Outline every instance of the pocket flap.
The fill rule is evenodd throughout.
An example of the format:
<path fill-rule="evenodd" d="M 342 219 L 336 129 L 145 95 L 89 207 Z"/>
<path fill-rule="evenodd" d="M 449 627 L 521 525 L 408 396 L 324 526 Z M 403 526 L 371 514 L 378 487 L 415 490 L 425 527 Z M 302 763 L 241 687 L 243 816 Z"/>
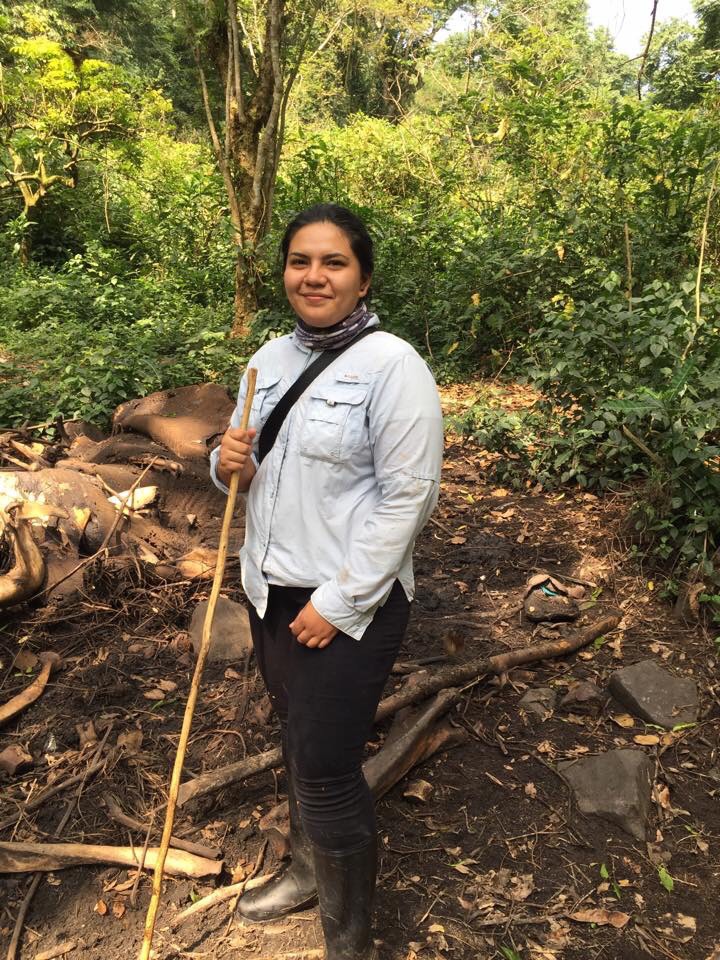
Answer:
<path fill-rule="evenodd" d="M 335 381 L 330 383 L 311 386 L 310 397 L 314 399 L 323 400 L 329 405 L 341 404 L 358 405 L 364 402 L 368 392 L 368 385 L 345 384 Z"/>
<path fill-rule="evenodd" d="M 275 372 L 269 372 L 258 371 L 256 385 L 256 390 L 265 390 L 277 384 L 282 378 L 282 374 Z"/>

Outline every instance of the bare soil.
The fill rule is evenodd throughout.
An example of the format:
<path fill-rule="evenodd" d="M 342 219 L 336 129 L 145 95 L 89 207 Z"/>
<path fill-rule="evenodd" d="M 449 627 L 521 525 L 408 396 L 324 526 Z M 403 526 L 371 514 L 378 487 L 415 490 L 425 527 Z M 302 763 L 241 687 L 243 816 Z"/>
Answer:
<path fill-rule="evenodd" d="M 628 502 L 622 495 L 600 499 L 574 489 L 550 493 L 532 485 L 501 489 L 491 478 L 492 457 L 450 436 L 439 509 L 416 545 L 417 597 L 402 659 L 488 655 L 557 635 L 556 630 L 522 621 L 523 584 L 538 569 L 597 583 L 579 623 L 589 622 L 611 606 L 624 612 L 619 629 L 568 660 L 547 661 L 469 686 L 451 719 L 468 730 L 469 741 L 415 768 L 409 779 L 426 780 L 433 788 L 425 802 L 404 795 L 406 779 L 378 803 L 381 859 L 375 923 L 383 960 L 451 958 L 562 960 L 719 959 L 720 854 L 717 645 L 713 630 L 676 619 L 653 577 L 633 560 L 620 539 Z M 149 583 L 133 564 L 87 570 L 84 593 L 60 614 L 22 608 L 0 628 L 0 703 L 22 690 L 33 676 L 12 665 L 18 650 L 57 650 L 66 663 L 37 702 L 0 732 L 0 749 L 19 744 L 33 756 L 32 766 L 12 776 L 0 775 L 0 840 L 50 840 L 68 803 L 74 803 L 63 841 L 144 846 L 145 832 L 130 831 L 109 820 L 103 799 L 110 793 L 131 816 L 162 826 L 164 800 L 192 670 L 185 632 L 195 605 L 208 594 L 208 583 Z M 144 875 L 132 891 L 133 870 L 81 867 L 44 875 L 26 919 L 20 956 L 25 960 L 66 940 L 76 941 L 73 960 L 125 960 L 137 954 L 151 885 Z M 168 878 L 155 941 L 156 957 L 321 958 L 322 941 L 315 910 L 266 926 L 243 924 L 225 903 L 171 930 L 172 915 L 211 891 L 216 883 Z M 703 710 L 699 724 L 670 734 L 629 721 L 609 697 L 593 711 L 571 703 L 543 720 L 525 714 L 518 703 L 527 688 L 553 686 L 561 699 L 574 681 L 593 680 L 604 692 L 613 669 L 650 657 L 697 682 Z M 257 753 L 277 743 L 277 730 L 252 661 L 246 675 L 241 664 L 207 667 L 186 765 L 187 776 Z M 633 839 L 606 822 L 581 815 L 555 765 L 557 760 L 602 752 L 622 745 L 646 751 L 656 764 L 654 810 L 646 844 Z M 257 822 L 285 793 L 284 773 L 271 771 L 183 807 L 175 833 L 222 849 L 226 868 L 220 884 L 249 875 L 264 846 Z M 91 720 L 108 762 L 101 772 L 57 795 L 29 814 L 20 808 L 46 788 L 86 769 L 98 743 L 81 748 L 76 725 Z M 6 948 L 30 877 L 0 876 L 0 948 Z M 444 392 L 447 409 L 455 412 L 471 401 L 474 388 Z M 227 574 L 227 596 L 242 600 L 237 562 Z M 278 866 L 267 846 L 258 871 L 269 874 Z M 368 752 L 379 749 L 387 727 L 378 730 Z M 388 692 L 403 680 L 393 675 Z"/>

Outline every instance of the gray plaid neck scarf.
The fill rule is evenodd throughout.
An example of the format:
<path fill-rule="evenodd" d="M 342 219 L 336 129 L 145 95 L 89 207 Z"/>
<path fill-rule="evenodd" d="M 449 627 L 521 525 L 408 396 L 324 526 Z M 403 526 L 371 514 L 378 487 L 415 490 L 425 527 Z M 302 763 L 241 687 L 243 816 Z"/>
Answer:
<path fill-rule="evenodd" d="M 337 350 L 347 345 L 365 328 L 374 315 L 369 311 L 364 301 L 360 301 L 354 310 L 345 318 L 335 325 L 325 328 L 311 327 L 299 318 L 294 332 L 299 342 L 312 350 Z"/>

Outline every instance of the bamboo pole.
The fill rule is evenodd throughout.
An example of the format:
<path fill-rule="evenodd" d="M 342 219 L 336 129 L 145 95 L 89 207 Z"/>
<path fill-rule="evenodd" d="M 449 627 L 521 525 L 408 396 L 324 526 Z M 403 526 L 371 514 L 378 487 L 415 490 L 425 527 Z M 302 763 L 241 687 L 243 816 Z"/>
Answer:
<path fill-rule="evenodd" d="M 148 907 L 142 944 L 138 960 L 149 960 L 157 913 L 162 887 L 163 871 L 172 832 L 180 780 L 202 673 L 210 646 L 212 625 L 216 606 L 223 579 L 228 546 L 230 528 L 238 491 L 239 473 L 232 472 L 221 532 L 216 568 L 210 597 L 203 627 L 202 638 L 185 712 L 170 784 L 164 827 L 154 872 L 151 900 Z M 247 431 L 257 373 L 256 369 L 252 368 L 247 371 L 247 390 L 240 428 Z"/>

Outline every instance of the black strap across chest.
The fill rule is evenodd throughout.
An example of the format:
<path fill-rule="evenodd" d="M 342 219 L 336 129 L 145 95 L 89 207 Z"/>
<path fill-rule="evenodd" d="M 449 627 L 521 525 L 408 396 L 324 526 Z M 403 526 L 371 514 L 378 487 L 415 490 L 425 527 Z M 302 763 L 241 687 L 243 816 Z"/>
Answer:
<path fill-rule="evenodd" d="M 317 377 L 323 371 L 348 349 L 360 340 L 376 331 L 378 327 L 371 327 L 365 329 L 345 346 L 337 350 L 326 350 L 303 371 L 277 403 L 263 427 L 258 440 L 259 459 L 261 463 L 271 450 L 277 438 L 279 432 L 290 410 L 297 400 Z"/>

